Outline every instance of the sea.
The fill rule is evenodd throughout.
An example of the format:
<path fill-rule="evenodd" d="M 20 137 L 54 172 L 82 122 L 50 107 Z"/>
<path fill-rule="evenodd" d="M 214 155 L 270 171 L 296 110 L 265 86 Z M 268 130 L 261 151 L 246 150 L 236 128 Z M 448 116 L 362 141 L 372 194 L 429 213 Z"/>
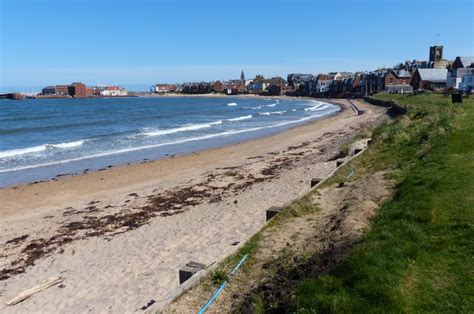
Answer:
<path fill-rule="evenodd" d="M 188 153 L 253 139 L 277 133 L 307 122 L 332 115 L 341 110 L 339 106 L 315 100 L 301 99 L 287 99 L 235 97 L 129 97 L 123 98 L 43 99 L 29 99 L 18 101 L 0 100 L 0 186 L 4 187 L 17 184 L 51 179 L 59 176 L 76 174 L 129 163 L 135 163 Z"/>

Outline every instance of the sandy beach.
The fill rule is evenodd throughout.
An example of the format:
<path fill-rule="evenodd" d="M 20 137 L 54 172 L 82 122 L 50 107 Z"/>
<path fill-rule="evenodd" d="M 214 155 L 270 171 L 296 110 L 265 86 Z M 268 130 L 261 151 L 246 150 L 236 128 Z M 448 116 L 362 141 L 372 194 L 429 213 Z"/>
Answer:
<path fill-rule="evenodd" d="M 335 169 L 340 146 L 363 129 L 386 118 L 386 109 L 355 101 L 365 114 L 356 115 L 346 100 L 335 101 L 344 109 L 337 115 L 309 123 L 272 136 L 228 146 L 161 160 L 121 166 L 77 176 L 62 177 L 57 180 L 0 189 L 0 312 L 11 313 L 38 312 L 136 312 L 151 299 L 159 301 L 179 286 L 178 269 L 191 260 L 208 265 L 218 262 L 235 251 L 265 223 L 265 210 L 271 206 L 280 206 L 309 191 L 311 178 L 326 176 Z M 45 290 L 14 306 L 7 306 L 6 302 L 49 277 L 62 277 L 62 283 Z"/>

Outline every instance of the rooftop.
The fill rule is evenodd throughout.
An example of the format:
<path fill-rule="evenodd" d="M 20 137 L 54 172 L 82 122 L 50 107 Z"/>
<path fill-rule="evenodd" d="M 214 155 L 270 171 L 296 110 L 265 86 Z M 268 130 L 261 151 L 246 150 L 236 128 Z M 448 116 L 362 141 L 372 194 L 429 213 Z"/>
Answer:
<path fill-rule="evenodd" d="M 421 78 L 421 80 L 425 81 L 434 82 L 442 82 L 447 80 L 447 69 L 434 69 L 428 68 L 430 69 L 419 69 L 417 70 Z"/>

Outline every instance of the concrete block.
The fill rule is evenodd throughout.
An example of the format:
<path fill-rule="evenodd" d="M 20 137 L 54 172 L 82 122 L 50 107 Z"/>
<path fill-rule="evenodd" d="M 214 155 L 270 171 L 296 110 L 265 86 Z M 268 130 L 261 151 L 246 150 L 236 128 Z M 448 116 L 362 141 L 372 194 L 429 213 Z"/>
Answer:
<path fill-rule="evenodd" d="M 312 180 L 311 178 L 310 187 L 312 188 L 320 182 L 323 181 L 319 178 L 313 178 Z"/>
<path fill-rule="evenodd" d="M 277 214 L 281 211 L 281 208 L 277 207 L 270 207 L 266 212 L 266 221 L 268 221 L 274 217 Z"/>
<path fill-rule="evenodd" d="M 336 162 L 336 167 L 338 167 L 342 165 L 345 161 L 344 157 L 343 159 L 338 159 Z"/>
<path fill-rule="evenodd" d="M 199 271 L 205 268 L 205 265 L 197 262 L 191 261 L 184 266 L 180 269 L 179 270 L 179 283 L 182 284 L 190 278 Z"/>
<path fill-rule="evenodd" d="M 199 269 L 187 266 L 185 266 L 180 269 L 179 270 L 179 283 L 182 284 L 189 279 L 196 273 L 200 270 Z"/>
<path fill-rule="evenodd" d="M 205 265 L 204 264 L 193 261 L 190 261 L 190 262 L 186 264 L 186 266 L 199 269 L 204 269 L 205 267 Z"/>

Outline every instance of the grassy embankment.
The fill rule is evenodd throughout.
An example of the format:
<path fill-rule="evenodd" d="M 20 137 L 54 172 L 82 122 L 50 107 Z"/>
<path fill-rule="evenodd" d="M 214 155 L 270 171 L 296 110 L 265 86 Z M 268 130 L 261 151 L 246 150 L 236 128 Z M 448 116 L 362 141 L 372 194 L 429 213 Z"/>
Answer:
<path fill-rule="evenodd" d="M 474 99 L 464 100 L 463 105 L 452 105 L 449 98 L 437 95 L 406 96 L 402 95 L 378 95 L 381 99 L 394 100 L 401 104 L 409 105 L 407 114 L 377 128 L 372 135 L 374 144 L 368 151 L 351 163 L 356 174 L 385 170 L 398 182 L 394 198 L 380 208 L 371 228 L 345 261 L 329 274 L 316 278 L 307 278 L 298 287 L 291 302 L 294 310 L 301 313 L 330 312 L 473 312 L 474 303 Z M 341 180 L 336 176 L 333 181 Z"/>

